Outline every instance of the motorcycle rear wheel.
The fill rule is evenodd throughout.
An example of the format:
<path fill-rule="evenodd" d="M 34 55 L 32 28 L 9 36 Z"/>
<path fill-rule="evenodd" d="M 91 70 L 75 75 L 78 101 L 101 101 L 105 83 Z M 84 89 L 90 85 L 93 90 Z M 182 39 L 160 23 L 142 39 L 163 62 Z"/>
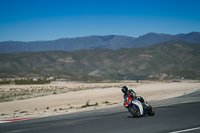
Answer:
<path fill-rule="evenodd" d="M 141 115 L 140 111 L 138 107 L 133 105 L 135 108 L 135 110 L 133 107 L 129 106 L 129 112 L 135 117 L 140 117 Z"/>
<path fill-rule="evenodd" d="M 150 116 L 154 116 L 155 114 L 155 110 L 152 108 L 150 108 L 148 114 Z"/>

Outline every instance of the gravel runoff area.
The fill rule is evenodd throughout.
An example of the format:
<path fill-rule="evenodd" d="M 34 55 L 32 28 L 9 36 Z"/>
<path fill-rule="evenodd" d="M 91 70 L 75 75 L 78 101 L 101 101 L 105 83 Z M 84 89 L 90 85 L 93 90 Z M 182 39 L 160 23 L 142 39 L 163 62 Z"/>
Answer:
<path fill-rule="evenodd" d="M 0 85 L 0 91 L 4 92 L 12 90 L 13 88 L 17 89 L 28 90 L 41 90 L 45 90 L 46 87 L 50 90 L 55 89 L 49 93 L 42 96 L 39 95 L 34 97 L 25 98 L 21 100 L 14 99 L 16 100 L 5 102 L 0 102 L 0 120 L 4 120 L 26 118 L 36 118 L 64 114 L 81 111 L 109 107 L 123 105 L 123 95 L 121 91 L 121 86 L 126 86 L 130 89 L 134 90 L 138 96 L 141 96 L 147 101 L 166 99 L 179 96 L 190 93 L 194 91 L 200 87 L 200 81 L 196 80 L 182 80 L 181 82 L 177 82 L 167 81 L 163 82 L 159 81 L 140 81 L 137 83 L 134 81 L 125 81 L 117 83 L 95 83 L 73 82 L 67 82 L 63 81 L 57 82 L 53 82 L 49 84 L 41 85 Z M 59 90 L 59 89 L 64 91 L 59 91 L 55 93 L 55 90 Z"/>

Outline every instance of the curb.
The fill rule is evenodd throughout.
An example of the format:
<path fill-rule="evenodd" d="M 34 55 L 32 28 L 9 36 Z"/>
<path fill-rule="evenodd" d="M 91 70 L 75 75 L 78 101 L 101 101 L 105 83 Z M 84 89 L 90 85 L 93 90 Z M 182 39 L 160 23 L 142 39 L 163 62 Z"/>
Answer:
<path fill-rule="evenodd" d="M 5 123 L 10 122 L 19 121 L 31 119 L 34 119 L 34 117 L 29 117 L 31 118 L 22 118 L 16 119 L 4 120 L 0 120 L 0 123 Z"/>

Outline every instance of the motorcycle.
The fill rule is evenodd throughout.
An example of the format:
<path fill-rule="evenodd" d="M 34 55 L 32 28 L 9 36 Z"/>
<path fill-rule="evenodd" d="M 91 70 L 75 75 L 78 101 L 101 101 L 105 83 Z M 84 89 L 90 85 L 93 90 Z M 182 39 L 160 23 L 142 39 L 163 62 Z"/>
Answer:
<path fill-rule="evenodd" d="M 124 105 L 127 109 L 128 107 L 129 112 L 135 117 L 145 116 L 147 113 L 149 116 L 153 116 L 155 115 L 155 111 L 153 107 L 151 105 L 144 101 L 144 100 L 141 96 L 137 96 L 137 98 L 135 99 L 133 99 L 129 96 L 126 100 L 125 98 Z"/>

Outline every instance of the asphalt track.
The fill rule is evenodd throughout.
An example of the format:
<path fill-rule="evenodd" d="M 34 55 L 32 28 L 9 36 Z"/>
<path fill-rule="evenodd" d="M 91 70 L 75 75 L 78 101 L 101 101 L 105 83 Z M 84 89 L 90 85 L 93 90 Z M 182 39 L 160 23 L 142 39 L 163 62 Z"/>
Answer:
<path fill-rule="evenodd" d="M 137 133 L 180 133 L 184 132 L 191 133 L 200 133 L 200 90 L 197 90 L 196 92 L 183 96 L 165 100 L 157 101 L 153 101 L 149 103 L 154 106 L 156 112 L 155 116 L 149 116 L 137 118 L 132 117 L 130 113 L 122 106 L 109 108 L 105 109 L 101 109 L 90 111 L 81 112 L 51 117 L 41 118 L 21 121 L 5 123 L 0 124 L 0 133 L 54 133 L 128 133 L 132 132 Z"/>

